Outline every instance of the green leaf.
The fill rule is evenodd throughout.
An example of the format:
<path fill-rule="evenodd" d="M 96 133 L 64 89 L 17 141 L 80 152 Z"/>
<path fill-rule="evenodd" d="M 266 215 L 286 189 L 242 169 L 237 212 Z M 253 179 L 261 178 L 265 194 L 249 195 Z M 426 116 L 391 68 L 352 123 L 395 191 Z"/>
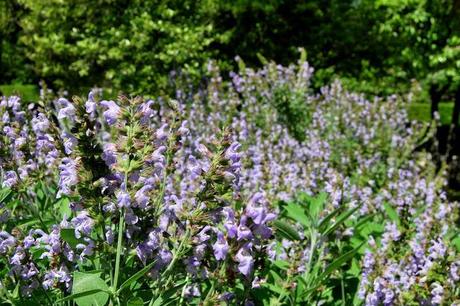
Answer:
<path fill-rule="evenodd" d="M 283 288 L 273 284 L 267 283 L 266 283 L 262 285 L 262 286 L 269 289 L 269 290 L 274 292 L 280 295 L 284 296 L 288 295 L 288 292 Z"/>
<path fill-rule="evenodd" d="M 397 212 L 389 203 L 385 202 L 383 205 L 386 212 L 389 218 L 394 222 L 399 225 L 400 223 L 400 221 L 399 216 Z"/>
<path fill-rule="evenodd" d="M 69 217 L 71 216 L 72 212 L 72 211 L 69 204 L 70 204 L 70 200 L 67 198 L 64 197 L 60 199 L 54 204 L 54 207 L 57 207 L 60 213 L 62 218 L 64 218 L 64 216 Z"/>
<path fill-rule="evenodd" d="M 277 260 L 273 262 L 273 266 L 274 265 L 282 270 L 287 270 L 290 266 L 289 262 L 282 260 Z"/>
<path fill-rule="evenodd" d="M 295 203 L 289 203 L 285 208 L 288 217 L 301 224 L 305 227 L 310 227 L 309 217 L 307 216 L 305 212 L 301 206 Z"/>
<path fill-rule="evenodd" d="M 343 223 L 355 212 L 361 207 L 359 206 L 356 207 L 345 212 L 340 215 L 337 219 L 335 223 L 326 230 L 324 231 L 323 235 L 326 236 L 327 236 L 334 231 Z"/>
<path fill-rule="evenodd" d="M 350 251 L 338 257 L 337 259 L 327 266 L 323 273 L 318 278 L 320 282 L 329 275 L 341 266 L 346 262 L 352 259 L 365 242 L 364 241 L 361 245 Z"/>
<path fill-rule="evenodd" d="M 129 278 L 121 285 L 117 291 L 118 293 L 125 289 L 126 288 L 128 288 L 130 284 L 136 281 L 151 269 L 155 263 L 155 262 L 156 261 L 152 262 L 137 272 Z"/>
<path fill-rule="evenodd" d="M 323 233 L 329 226 L 330 222 L 334 217 L 338 215 L 341 209 L 339 208 L 337 208 L 322 219 L 318 227 L 318 231 L 321 233 Z"/>
<path fill-rule="evenodd" d="M 136 297 L 132 298 L 128 301 L 127 306 L 142 306 L 144 305 L 144 301 L 139 297 Z"/>
<path fill-rule="evenodd" d="M 178 293 L 180 292 L 180 288 L 184 286 L 187 282 L 188 281 L 182 280 L 184 281 L 180 281 L 177 285 L 170 289 L 164 292 L 154 301 L 153 306 L 165 306 L 170 304 L 173 303 L 173 305 L 177 305 L 179 303 L 175 302 L 179 297 Z"/>
<path fill-rule="evenodd" d="M 6 187 L 1 189 L 0 190 L 0 203 L 4 204 L 7 203 L 12 196 L 12 190 Z"/>
<path fill-rule="evenodd" d="M 317 219 L 319 216 L 320 212 L 324 210 L 324 205 L 326 202 L 328 196 L 326 192 L 321 192 L 315 197 L 310 197 L 308 207 L 310 214 L 311 218 Z"/>
<path fill-rule="evenodd" d="M 64 298 L 57 300 L 56 303 L 60 303 L 62 302 L 74 300 L 79 299 L 93 295 L 102 292 L 106 292 L 100 289 L 92 289 L 94 290 L 90 290 L 78 293 L 72 294 Z M 80 303 L 76 301 L 78 305 L 82 305 Z M 83 304 L 86 305 L 95 305 L 93 304 Z"/>
<path fill-rule="evenodd" d="M 86 242 L 83 239 L 75 237 L 75 230 L 70 228 L 68 229 L 61 229 L 60 234 L 62 239 L 66 242 L 73 248 L 75 248 L 78 244 Z"/>
<path fill-rule="evenodd" d="M 452 240 L 452 243 L 456 248 L 460 253 L 460 236 L 457 237 Z"/>
<path fill-rule="evenodd" d="M 100 273 L 92 273 L 74 272 L 73 284 L 72 293 L 73 297 L 71 299 L 75 300 L 78 306 L 105 305 L 109 298 L 109 289 L 105 281 L 100 278 Z M 82 295 L 75 296 L 79 294 Z"/>
<path fill-rule="evenodd" d="M 279 220 L 276 220 L 272 222 L 272 223 L 276 229 L 276 232 L 280 234 L 283 237 L 291 241 L 296 241 L 294 240 L 300 241 L 301 239 L 298 233 L 298 231 L 289 224 L 283 221 Z"/>
<path fill-rule="evenodd" d="M 163 305 L 163 299 L 160 295 L 154 302 L 152 305 L 153 306 L 159 306 Z"/>
<path fill-rule="evenodd" d="M 269 63 L 267 59 L 259 52 L 257 52 L 256 55 L 262 65 L 267 65 Z"/>

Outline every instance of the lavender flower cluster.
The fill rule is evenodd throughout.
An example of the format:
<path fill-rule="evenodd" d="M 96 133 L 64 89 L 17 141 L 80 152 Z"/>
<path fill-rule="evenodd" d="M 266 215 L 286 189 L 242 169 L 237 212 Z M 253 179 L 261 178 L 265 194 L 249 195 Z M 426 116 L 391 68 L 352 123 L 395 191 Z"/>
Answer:
<path fill-rule="evenodd" d="M 283 259 L 292 262 L 292 271 L 303 274 L 311 242 L 306 239 L 297 244 L 276 241 L 270 222 L 277 217 L 279 201 L 289 201 L 302 192 L 312 196 L 324 191 L 329 198 L 323 216 L 339 207 L 349 208 L 360 207 L 354 219 L 372 215 L 376 221 L 386 223 L 382 235 L 369 238 L 369 245 L 361 264 L 361 281 L 359 295 L 366 305 L 437 304 L 458 303 L 460 280 L 458 252 L 449 241 L 456 229 L 457 203 L 448 203 L 442 190 L 444 182 L 442 174 L 437 173 L 429 154 L 415 151 L 421 140 L 432 132 L 428 126 L 408 120 L 402 97 L 368 100 L 360 95 L 346 92 L 337 81 L 314 95 L 308 86 L 314 71 L 306 62 L 287 67 L 269 64 L 259 70 L 246 69 L 224 81 L 217 66 L 209 64 L 209 86 L 195 92 L 190 88 L 178 90 L 174 98 L 164 97 L 149 99 L 119 97 L 116 101 L 101 99 L 97 91 L 92 91 L 86 99 L 58 99 L 26 106 L 16 97 L 3 98 L 0 104 L 0 161 L 3 188 L 12 190 L 13 198 L 1 208 L 0 252 L 10 267 L 2 285 L 12 289 L 19 283 L 23 297 L 32 296 L 37 290 L 71 292 L 73 271 L 86 271 L 91 267 L 104 270 L 115 290 L 119 284 L 117 266 L 128 265 L 135 271 L 153 263 L 148 275 L 151 286 L 160 292 L 173 288 L 180 280 L 187 280 L 180 295 L 184 299 L 203 299 L 204 284 L 211 281 L 213 290 L 207 292 L 206 299 L 231 303 L 250 302 L 252 289 L 264 282 L 260 277 L 269 260 Z M 291 101 L 299 103 L 305 119 L 301 140 L 293 136 L 279 106 L 291 107 Z M 337 232 L 337 238 L 354 233 L 351 229 Z M 396 219 L 388 220 L 388 207 L 395 211 Z"/>

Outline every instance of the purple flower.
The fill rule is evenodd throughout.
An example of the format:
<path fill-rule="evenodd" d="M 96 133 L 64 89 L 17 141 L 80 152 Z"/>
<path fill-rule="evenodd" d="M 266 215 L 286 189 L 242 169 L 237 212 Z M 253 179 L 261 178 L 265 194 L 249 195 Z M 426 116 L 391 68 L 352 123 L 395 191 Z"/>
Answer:
<path fill-rule="evenodd" d="M 252 238 L 253 236 L 252 232 L 251 231 L 247 226 L 246 224 L 247 220 L 247 217 L 243 215 L 241 218 L 240 223 L 237 229 L 237 234 L 238 240 L 248 240 Z"/>
<path fill-rule="evenodd" d="M 137 215 L 135 214 L 131 208 L 127 207 L 125 213 L 125 222 L 130 225 L 133 225 L 137 223 L 139 219 Z"/>
<path fill-rule="evenodd" d="M 36 117 L 33 118 L 31 122 L 32 124 L 32 128 L 35 134 L 40 135 L 46 132 L 48 129 L 50 125 L 50 123 L 49 121 L 43 113 L 39 113 Z"/>
<path fill-rule="evenodd" d="M 144 244 L 139 244 L 136 248 L 135 250 L 138 257 L 143 263 L 145 265 L 151 253 L 151 249 L 147 246 Z"/>
<path fill-rule="evenodd" d="M 96 111 L 96 103 L 94 99 L 94 95 L 93 91 L 90 91 L 88 95 L 88 99 L 85 105 L 86 112 L 92 116 L 94 116 L 94 115 Z"/>
<path fill-rule="evenodd" d="M 160 141 L 165 141 L 168 137 L 169 136 L 169 132 L 165 130 L 168 128 L 168 124 L 163 124 L 156 132 L 155 134 L 157 139 Z"/>
<path fill-rule="evenodd" d="M 436 283 L 432 284 L 433 288 L 431 291 L 432 297 L 431 301 L 434 305 L 438 305 L 442 304 L 443 299 L 444 289 L 440 284 Z"/>
<path fill-rule="evenodd" d="M 225 153 L 225 157 L 229 159 L 232 163 L 236 163 L 240 161 L 241 157 L 241 153 L 240 153 L 237 151 L 241 148 L 241 144 L 237 142 L 233 142 L 230 146 L 226 151 Z"/>
<path fill-rule="evenodd" d="M 227 254 L 229 250 L 229 246 L 222 232 L 219 231 L 217 234 L 217 240 L 216 242 L 213 246 L 214 254 L 217 260 L 225 260 Z"/>
<path fill-rule="evenodd" d="M 15 171 L 10 170 L 5 172 L 5 179 L 3 182 L 3 187 L 7 187 L 10 188 L 14 186 L 18 183 L 18 177 Z"/>
<path fill-rule="evenodd" d="M 88 216 L 88 212 L 84 211 L 82 211 L 76 216 L 78 217 L 73 218 L 71 222 L 75 229 L 75 236 L 76 238 L 80 238 L 82 233 L 83 235 L 89 236 L 93 228 L 94 224 L 94 220 Z"/>
<path fill-rule="evenodd" d="M 186 120 L 182 122 L 181 126 L 178 130 L 179 135 L 184 136 L 188 135 L 190 131 L 187 127 L 188 121 Z"/>
<path fill-rule="evenodd" d="M 103 145 L 104 150 L 101 157 L 105 161 L 106 165 L 110 167 L 111 166 L 116 163 L 117 159 L 116 151 L 116 147 L 115 144 L 111 143 L 107 143 Z"/>
<path fill-rule="evenodd" d="M 197 159 L 192 155 L 190 155 L 188 159 L 187 168 L 189 170 L 191 179 L 194 180 L 200 176 L 203 170 L 202 167 Z"/>
<path fill-rule="evenodd" d="M 152 189 L 153 191 L 153 186 L 149 185 L 144 185 L 146 186 L 141 187 L 136 193 L 134 197 L 138 206 L 143 209 L 145 209 L 147 206 L 149 202 L 150 198 L 148 195 L 148 194 Z"/>
<path fill-rule="evenodd" d="M 142 116 L 141 120 L 139 121 L 143 124 L 147 124 L 150 118 L 152 118 L 154 115 L 154 111 L 151 106 L 155 102 L 152 100 L 148 100 L 140 105 L 139 110 Z"/>
<path fill-rule="evenodd" d="M 85 237 L 84 239 L 87 244 L 82 244 L 84 243 L 77 244 L 76 249 L 81 251 L 79 258 L 82 262 L 86 256 L 87 257 L 93 255 L 94 251 L 95 243 L 89 238 Z"/>
<path fill-rule="evenodd" d="M 121 109 L 115 102 L 110 100 L 111 101 L 109 101 L 104 100 L 99 103 L 106 109 L 103 113 L 103 115 L 106 121 L 109 125 L 111 125 L 115 124 L 121 113 Z"/>
<path fill-rule="evenodd" d="M 58 198 L 62 194 L 66 195 L 70 195 L 71 191 L 71 187 L 72 187 L 78 183 L 77 166 L 76 162 L 73 159 L 65 157 L 67 158 L 63 158 L 59 167 L 60 172 L 59 187 Z"/>
<path fill-rule="evenodd" d="M 73 121 L 75 118 L 75 108 L 68 100 L 64 98 L 60 98 L 57 102 L 60 107 L 60 109 L 58 115 L 58 119 L 62 119 L 67 118 Z"/>
<path fill-rule="evenodd" d="M 124 191 L 120 191 L 117 195 L 117 204 L 119 208 L 126 207 L 130 207 L 131 202 L 130 197 L 130 195 Z"/>
<path fill-rule="evenodd" d="M 67 132 L 63 132 L 61 135 L 63 142 L 66 154 L 71 154 L 76 146 L 78 142 L 76 138 L 71 134 Z"/>
<path fill-rule="evenodd" d="M 108 226 L 106 226 L 106 232 L 105 234 L 106 240 L 108 244 L 113 244 L 114 240 L 114 234 L 112 229 Z"/>
<path fill-rule="evenodd" d="M 253 268 L 254 262 L 254 260 L 249 251 L 249 247 L 248 245 L 244 245 L 243 247 L 239 249 L 235 257 L 236 261 L 239 263 L 238 266 L 238 271 L 247 277 L 251 274 Z"/>

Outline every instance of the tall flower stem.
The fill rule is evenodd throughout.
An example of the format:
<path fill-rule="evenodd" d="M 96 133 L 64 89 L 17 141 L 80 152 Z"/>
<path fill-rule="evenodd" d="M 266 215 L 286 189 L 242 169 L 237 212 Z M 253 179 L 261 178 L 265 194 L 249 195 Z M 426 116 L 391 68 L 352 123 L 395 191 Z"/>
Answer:
<path fill-rule="evenodd" d="M 120 265 L 121 256 L 123 245 L 122 247 L 123 240 L 124 220 L 124 210 L 122 209 L 119 223 L 118 234 L 117 245 L 116 256 L 115 269 L 114 278 L 113 289 L 116 293 L 117 288 L 119 275 Z"/>
<path fill-rule="evenodd" d="M 121 255 L 123 248 L 123 235 L 125 223 L 124 216 L 124 208 L 122 208 L 120 212 L 120 217 L 118 231 L 117 246 L 116 255 L 115 270 L 114 275 L 113 292 L 117 292 L 117 288 L 119 276 L 120 268 Z M 127 187 L 128 185 L 128 170 L 126 170 L 124 176 L 124 185 L 127 193 L 128 189 Z M 128 161 L 128 169 L 129 167 L 130 161 Z"/>

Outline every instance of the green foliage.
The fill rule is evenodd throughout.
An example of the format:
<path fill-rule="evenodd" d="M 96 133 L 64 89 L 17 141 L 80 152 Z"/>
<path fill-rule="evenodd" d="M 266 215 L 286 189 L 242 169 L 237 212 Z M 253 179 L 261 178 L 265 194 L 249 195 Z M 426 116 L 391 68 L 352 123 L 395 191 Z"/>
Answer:
<path fill-rule="evenodd" d="M 11 85 L 0 85 L 0 93 L 5 96 L 19 95 L 24 101 L 37 101 L 39 98 L 38 89 L 36 85 L 13 84 Z"/>
<path fill-rule="evenodd" d="M 427 122 L 431 121 L 431 105 L 427 103 L 411 103 L 408 108 L 408 114 L 410 119 L 415 120 Z M 439 103 L 439 109 L 440 121 L 442 125 L 449 125 L 452 120 L 452 114 L 454 106 L 454 103 L 451 102 Z"/>
<path fill-rule="evenodd" d="M 280 260 L 274 261 L 268 272 L 267 282 L 263 284 L 263 290 L 268 290 L 272 294 L 261 294 L 268 299 L 261 298 L 263 305 L 289 305 L 312 304 L 319 301 L 325 302 L 342 301 L 352 302 L 354 294 L 340 296 L 335 294 L 335 289 L 345 285 L 345 279 L 347 279 L 347 293 L 356 290 L 357 279 L 353 280 L 360 273 L 355 271 L 350 263 L 353 260 L 359 260 L 359 253 L 367 239 L 367 235 L 355 245 L 352 245 L 352 240 L 344 239 L 340 242 L 335 236 L 337 231 L 347 228 L 359 231 L 358 227 L 369 223 L 370 219 L 363 220 L 359 223 L 350 219 L 359 207 L 345 210 L 338 208 L 330 212 L 324 211 L 329 207 L 327 193 L 321 193 L 314 197 L 303 194 L 295 201 L 287 203 L 281 203 L 282 210 L 280 219 L 274 222 L 277 237 L 281 243 L 282 239 L 288 239 L 297 245 L 302 244 L 309 251 L 301 261 L 304 266 L 304 273 L 291 275 L 296 268 L 296 256 L 291 257 L 292 262 L 287 262 Z M 282 248 L 281 244 L 277 247 Z"/>
<path fill-rule="evenodd" d="M 0 83 L 35 81 L 43 79 L 56 88 L 64 88 L 78 94 L 93 86 L 112 88 L 115 94 L 122 88 L 130 93 L 153 93 L 157 90 L 168 88 L 174 83 L 169 73 L 174 69 L 173 78 L 191 79 L 198 83 L 205 64 L 212 57 L 219 59 L 219 63 L 225 71 L 235 68 L 233 58 L 238 54 L 250 66 L 256 66 L 266 59 L 286 64 L 296 58 L 298 47 L 308 50 L 308 61 L 318 70 L 312 83 L 315 89 L 338 77 L 350 88 L 364 93 L 385 95 L 406 92 L 411 88 L 410 80 L 417 79 L 425 89 L 433 85 L 455 90 L 459 83 L 460 54 L 459 5 L 447 0 L 396 1 L 390 0 L 334 1 L 252 1 L 242 0 L 233 2 L 204 0 L 196 1 L 172 1 L 72 0 L 8 0 L 0 3 L 0 59 L 5 72 L 0 76 Z"/>
<path fill-rule="evenodd" d="M 178 73 L 182 72 L 196 78 L 204 62 L 212 54 L 207 47 L 216 39 L 211 33 L 214 26 L 205 22 L 207 15 L 203 9 L 206 5 L 206 1 L 174 1 L 162 2 L 153 0 L 145 1 L 70 1 L 50 0 L 44 1 L 22 0 L 21 3 L 28 12 L 20 21 L 23 31 L 20 39 L 26 48 L 26 56 L 32 63 L 37 74 L 57 87 L 74 90 L 94 86 L 108 87 L 118 89 L 122 87 L 130 93 L 136 93 L 140 91 L 149 92 L 167 85 L 169 71 L 174 70 Z"/>
<path fill-rule="evenodd" d="M 100 277 L 100 273 L 92 273 L 74 272 L 72 291 L 72 295 L 70 295 L 68 299 L 75 300 L 78 306 L 104 305 L 107 303 L 109 296 L 107 292 L 109 292 L 109 288 L 107 284 Z"/>

